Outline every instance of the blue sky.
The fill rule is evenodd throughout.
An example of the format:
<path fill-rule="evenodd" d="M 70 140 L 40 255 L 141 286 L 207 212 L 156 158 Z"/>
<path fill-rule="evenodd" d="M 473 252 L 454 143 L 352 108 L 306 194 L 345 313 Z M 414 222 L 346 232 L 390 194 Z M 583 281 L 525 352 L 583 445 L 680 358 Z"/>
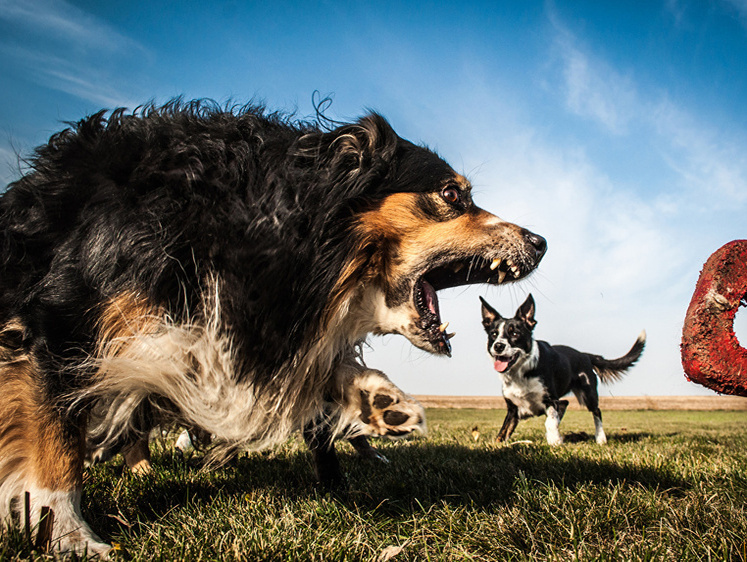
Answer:
<path fill-rule="evenodd" d="M 431 147 L 472 180 L 478 205 L 531 229 L 548 238 L 549 250 L 537 273 L 528 282 L 503 288 L 473 287 L 446 291 L 441 294 L 442 315 L 456 333 L 453 359 L 432 358 L 399 337 L 372 338 L 366 361 L 384 370 L 404 389 L 417 394 L 498 394 L 501 387 L 485 350 L 477 295 L 483 295 L 504 314 L 511 314 L 531 291 L 537 302 L 537 337 L 614 358 L 626 352 L 643 327 L 650 338 L 643 358 L 623 382 L 599 388 L 602 395 L 666 395 L 711 393 L 685 380 L 679 360 L 681 326 L 699 271 L 707 257 L 724 243 L 747 235 L 747 0 L 606 2 L 213 2 L 0 0 L 0 187 L 18 177 L 17 153 L 25 154 L 68 122 L 103 108 L 132 107 L 151 100 L 162 102 L 175 96 L 264 101 L 269 107 L 311 117 L 313 91 L 333 97 L 329 116 L 348 121 L 373 108 L 386 116 L 401 136 Z M 737 314 L 737 334 L 747 341 L 747 312 Z"/>

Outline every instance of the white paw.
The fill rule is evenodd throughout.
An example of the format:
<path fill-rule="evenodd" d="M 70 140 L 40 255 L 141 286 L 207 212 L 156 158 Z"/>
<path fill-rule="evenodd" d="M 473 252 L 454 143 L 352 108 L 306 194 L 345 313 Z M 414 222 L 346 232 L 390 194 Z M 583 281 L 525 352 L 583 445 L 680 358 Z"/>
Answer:
<path fill-rule="evenodd" d="M 354 379 L 350 387 L 346 391 L 352 404 L 356 405 L 358 411 L 357 420 L 359 427 L 364 434 L 392 437 L 401 437 L 416 431 L 426 433 L 425 410 L 415 399 L 403 392 L 382 373 L 374 370 L 366 370 Z"/>
<path fill-rule="evenodd" d="M 554 435 L 547 435 L 547 443 L 552 446 L 562 445 L 563 441 L 563 437 L 558 434 Z"/>

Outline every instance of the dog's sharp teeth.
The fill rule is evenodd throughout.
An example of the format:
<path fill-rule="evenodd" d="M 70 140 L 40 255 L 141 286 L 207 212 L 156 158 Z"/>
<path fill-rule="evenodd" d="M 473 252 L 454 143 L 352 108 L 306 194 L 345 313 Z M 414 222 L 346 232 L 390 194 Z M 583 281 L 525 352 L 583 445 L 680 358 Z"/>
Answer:
<path fill-rule="evenodd" d="M 499 283 L 503 283 L 504 280 L 506 276 L 506 272 L 504 271 L 499 271 L 498 274 L 498 279 Z"/>
<path fill-rule="evenodd" d="M 463 269 L 464 265 L 463 263 L 459 262 L 455 264 L 454 264 L 452 268 L 454 272 L 454 273 L 458 273 Z"/>
<path fill-rule="evenodd" d="M 449 322 L 443 322 L 439 327 L 439 331 L 442 333 L 444 333 L 447 328 L 449 324 Z"/>
<path fill-rule="evenodd" d="M 501 265 L 502 261 L 500 258 L 496 258 L 491 262 L 490 267 L 491 270 L 495 270 L 496 269 Z"/>
<path fill-rule="evenodd" d="M 445 334 L 445 338 L 448 340 L 452 339 L 456 334 L 457 333 L 453 332 L 451 333 L 447 333 Z"/>
<path fill-rule="evenodd" d="M 519 270 L 518 268 L 512 260 L 508 259 L 506 259 L 506 265 L 508 270 L 511 271 L 512 275 L 515 279 L 519 277 Z"/>

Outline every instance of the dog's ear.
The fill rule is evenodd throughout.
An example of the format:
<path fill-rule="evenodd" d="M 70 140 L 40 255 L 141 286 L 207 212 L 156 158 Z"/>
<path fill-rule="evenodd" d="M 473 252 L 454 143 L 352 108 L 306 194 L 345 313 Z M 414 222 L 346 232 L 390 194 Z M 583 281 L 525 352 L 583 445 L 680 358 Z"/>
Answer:
<path fill-rule="evenodd" d="M 337 123 L 320 115 L 319 119 L 322 132 L 313 131 L 300 137 L 295 151 L 299 157 L 311 159 L 316 167 L 322 162 L 327 167 L 331 183 L 354 181 L 362 173 L 377 173 L 387 169 L 387 165 L 395 155 L 399 144 L 399 137 L 385 118 L 377 113 L 373 112 L 354 123 L 342 124 L 336 128 L 330 128 Z"/>
<path fill-rule="evenodd" d="M 532 329 L 536 326 L 537 322 L 534 317 L 535 313 L 535 303 L 531 293 L 527 297 L 525 301 L 519 308 L 516 313 L 516 318 L 521 320 L 528 324 Z"/>
<path fill-rule="evenodd" d="M 501 318 L 501 315 L 493 308 L 481 297 L 479 297 L 482 304 L 481 310 L 482 312 L 482 323 L 486 331 L 492 323 L 496 320 Z"/>
<path fill-rule="evenodd" d="M 372 113 L 351 124 L 342 126 L 325 136 L 329 141 L 328 151 L 333 163 L 346 167 L 349 173 L 359 172 L 374 167 L 377 163 L 390 161 L 396 150 L 398 137 L 386 119 L 377 113 Z"/>

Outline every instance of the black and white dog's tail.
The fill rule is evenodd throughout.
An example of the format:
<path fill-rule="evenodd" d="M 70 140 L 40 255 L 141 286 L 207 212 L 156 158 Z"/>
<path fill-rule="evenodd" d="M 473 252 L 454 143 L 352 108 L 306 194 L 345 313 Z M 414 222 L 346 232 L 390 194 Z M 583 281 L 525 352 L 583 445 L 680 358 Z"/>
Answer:
<path fill-rule="evenodd" d="M 589 354 L 589 357 L 601 381 L 605 383 L 610 383 L 618 381 L 622 378 L 628 368 L 635 364 L 642 353 L 645 346 L 646 338 L 646 332 L 643 330 L 627 354 L 616 359 L 608 360 L 601 356 Z"/>

